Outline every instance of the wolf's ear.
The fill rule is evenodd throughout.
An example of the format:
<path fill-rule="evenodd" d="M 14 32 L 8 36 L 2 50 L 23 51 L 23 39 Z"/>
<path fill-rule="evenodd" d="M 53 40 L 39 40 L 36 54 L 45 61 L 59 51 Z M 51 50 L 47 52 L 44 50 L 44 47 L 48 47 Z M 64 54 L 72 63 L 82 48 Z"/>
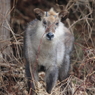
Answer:
<path fill-rule="evenodd" d="M 35 8 L 34 11 L 35 15 L 38 20 L 42 20 L 41 19 L 44 15 L 44 11 L 38 8 Z"/>
<path fill-rule="evenodd" d="M 66 20 L 67 16 L 68 18 L 69 12 L 64 10 L 63 12 L 62 10 L 59 14 L 59 19 L 60 17 L 62 21 Z"/>

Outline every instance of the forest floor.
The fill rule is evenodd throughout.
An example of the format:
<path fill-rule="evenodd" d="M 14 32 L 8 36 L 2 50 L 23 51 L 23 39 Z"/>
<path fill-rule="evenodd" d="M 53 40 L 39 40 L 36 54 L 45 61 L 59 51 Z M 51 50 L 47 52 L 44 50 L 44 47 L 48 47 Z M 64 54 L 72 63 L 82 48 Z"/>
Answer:
<path fill-rule="evenodd" d="M 39 79 L 37 91 L 38 95 L 95 95 L 95 1 L 93 0 L 65 0 L 65 8 L 69 11 L 69 15 L 67 19 L 63 22 L 70 30 L 74 35 L 75 39 L 74 43 L 74 47 L 71 58 L 71 68 L 70 75 L 67 79 L 60 83 L 59 80 L 57 83 L 51 94 L 47 94 L 46 90 L 45 89 L 44 77 L 44 73 L 40 73 L 39 75 Z M 12 46 L 14 57 L 13 55 L 13 60 L 9 61 L 7 60 L 1 63 L 0 64 L 0 95 L 28 95 L 25 75 L 25 64 L 23 56 L 23 37 L 25 28 L 28 22 L 29 22 L 35 18 L 33 11 L 33 9 L 37 7 L 47 10 L 52 6 L 55 7 L 54 0 L 50 1 L 42 0 L 34 0 L 36 1 L 30 0 L 18 0 L 18 2 L 13 2 L 16 0 L 12 1 L 12 7 L 13 9 L 11 13 L 11 26 L 14 33 L 15 34 L 11 33 L 11 44 L 12 42 L 11 48 Z M 66 82 L 67 84 L 67 85 L 62 92 L 61 90 L 61 86 L 65 84 Z M 69 94 L 65 94 L 67 93 L 67 89 L 71 91 L 73 93 Z M 61 4 L 62 5 L 64 2 Z M 16 41 L 15 39 L 16 37 Z"/>

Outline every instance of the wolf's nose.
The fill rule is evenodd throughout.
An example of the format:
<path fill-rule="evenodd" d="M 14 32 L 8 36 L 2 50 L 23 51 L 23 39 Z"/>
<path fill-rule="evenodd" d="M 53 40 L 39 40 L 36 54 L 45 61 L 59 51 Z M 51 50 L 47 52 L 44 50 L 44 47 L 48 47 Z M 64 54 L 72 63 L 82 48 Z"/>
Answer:
<path fill-rule="evenodd" d="M 46 34 L 47 37 L 50 41 L 54 36 L 54 34 L 50 32 Z"/>

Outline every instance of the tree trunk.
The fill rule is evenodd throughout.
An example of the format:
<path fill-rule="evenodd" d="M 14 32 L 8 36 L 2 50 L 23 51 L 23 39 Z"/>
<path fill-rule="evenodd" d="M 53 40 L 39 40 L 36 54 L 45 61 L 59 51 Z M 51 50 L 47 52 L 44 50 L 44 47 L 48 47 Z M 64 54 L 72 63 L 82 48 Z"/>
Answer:
<path fill-rule="evenodd" d="M 5 61 L 7 61 L 7 58 L 9 58 L 11 53 L 10 42 L 10 32 L 8 27 L 8 23 L 10 25 L 9 23 L 10 19 L 10 6 L 11 8 L 10 4 L 10 0 L 0 0 L 0 62 Z"/>

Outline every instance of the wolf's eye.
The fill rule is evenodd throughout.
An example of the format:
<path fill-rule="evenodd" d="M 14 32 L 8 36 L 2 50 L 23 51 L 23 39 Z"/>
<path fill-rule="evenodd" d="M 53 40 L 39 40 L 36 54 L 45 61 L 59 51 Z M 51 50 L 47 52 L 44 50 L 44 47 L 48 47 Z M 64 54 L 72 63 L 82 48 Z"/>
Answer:
<path fill-rule="evenodd" d="M 43 21 L 43 24 L 46 25 L 48 23 L 45 21 Z"/>
<path fill-rule="evenodd" d="M 58 22 L 54 24 L 56 24 L 58 27 L 59 23 L 60 22 Z"/>

